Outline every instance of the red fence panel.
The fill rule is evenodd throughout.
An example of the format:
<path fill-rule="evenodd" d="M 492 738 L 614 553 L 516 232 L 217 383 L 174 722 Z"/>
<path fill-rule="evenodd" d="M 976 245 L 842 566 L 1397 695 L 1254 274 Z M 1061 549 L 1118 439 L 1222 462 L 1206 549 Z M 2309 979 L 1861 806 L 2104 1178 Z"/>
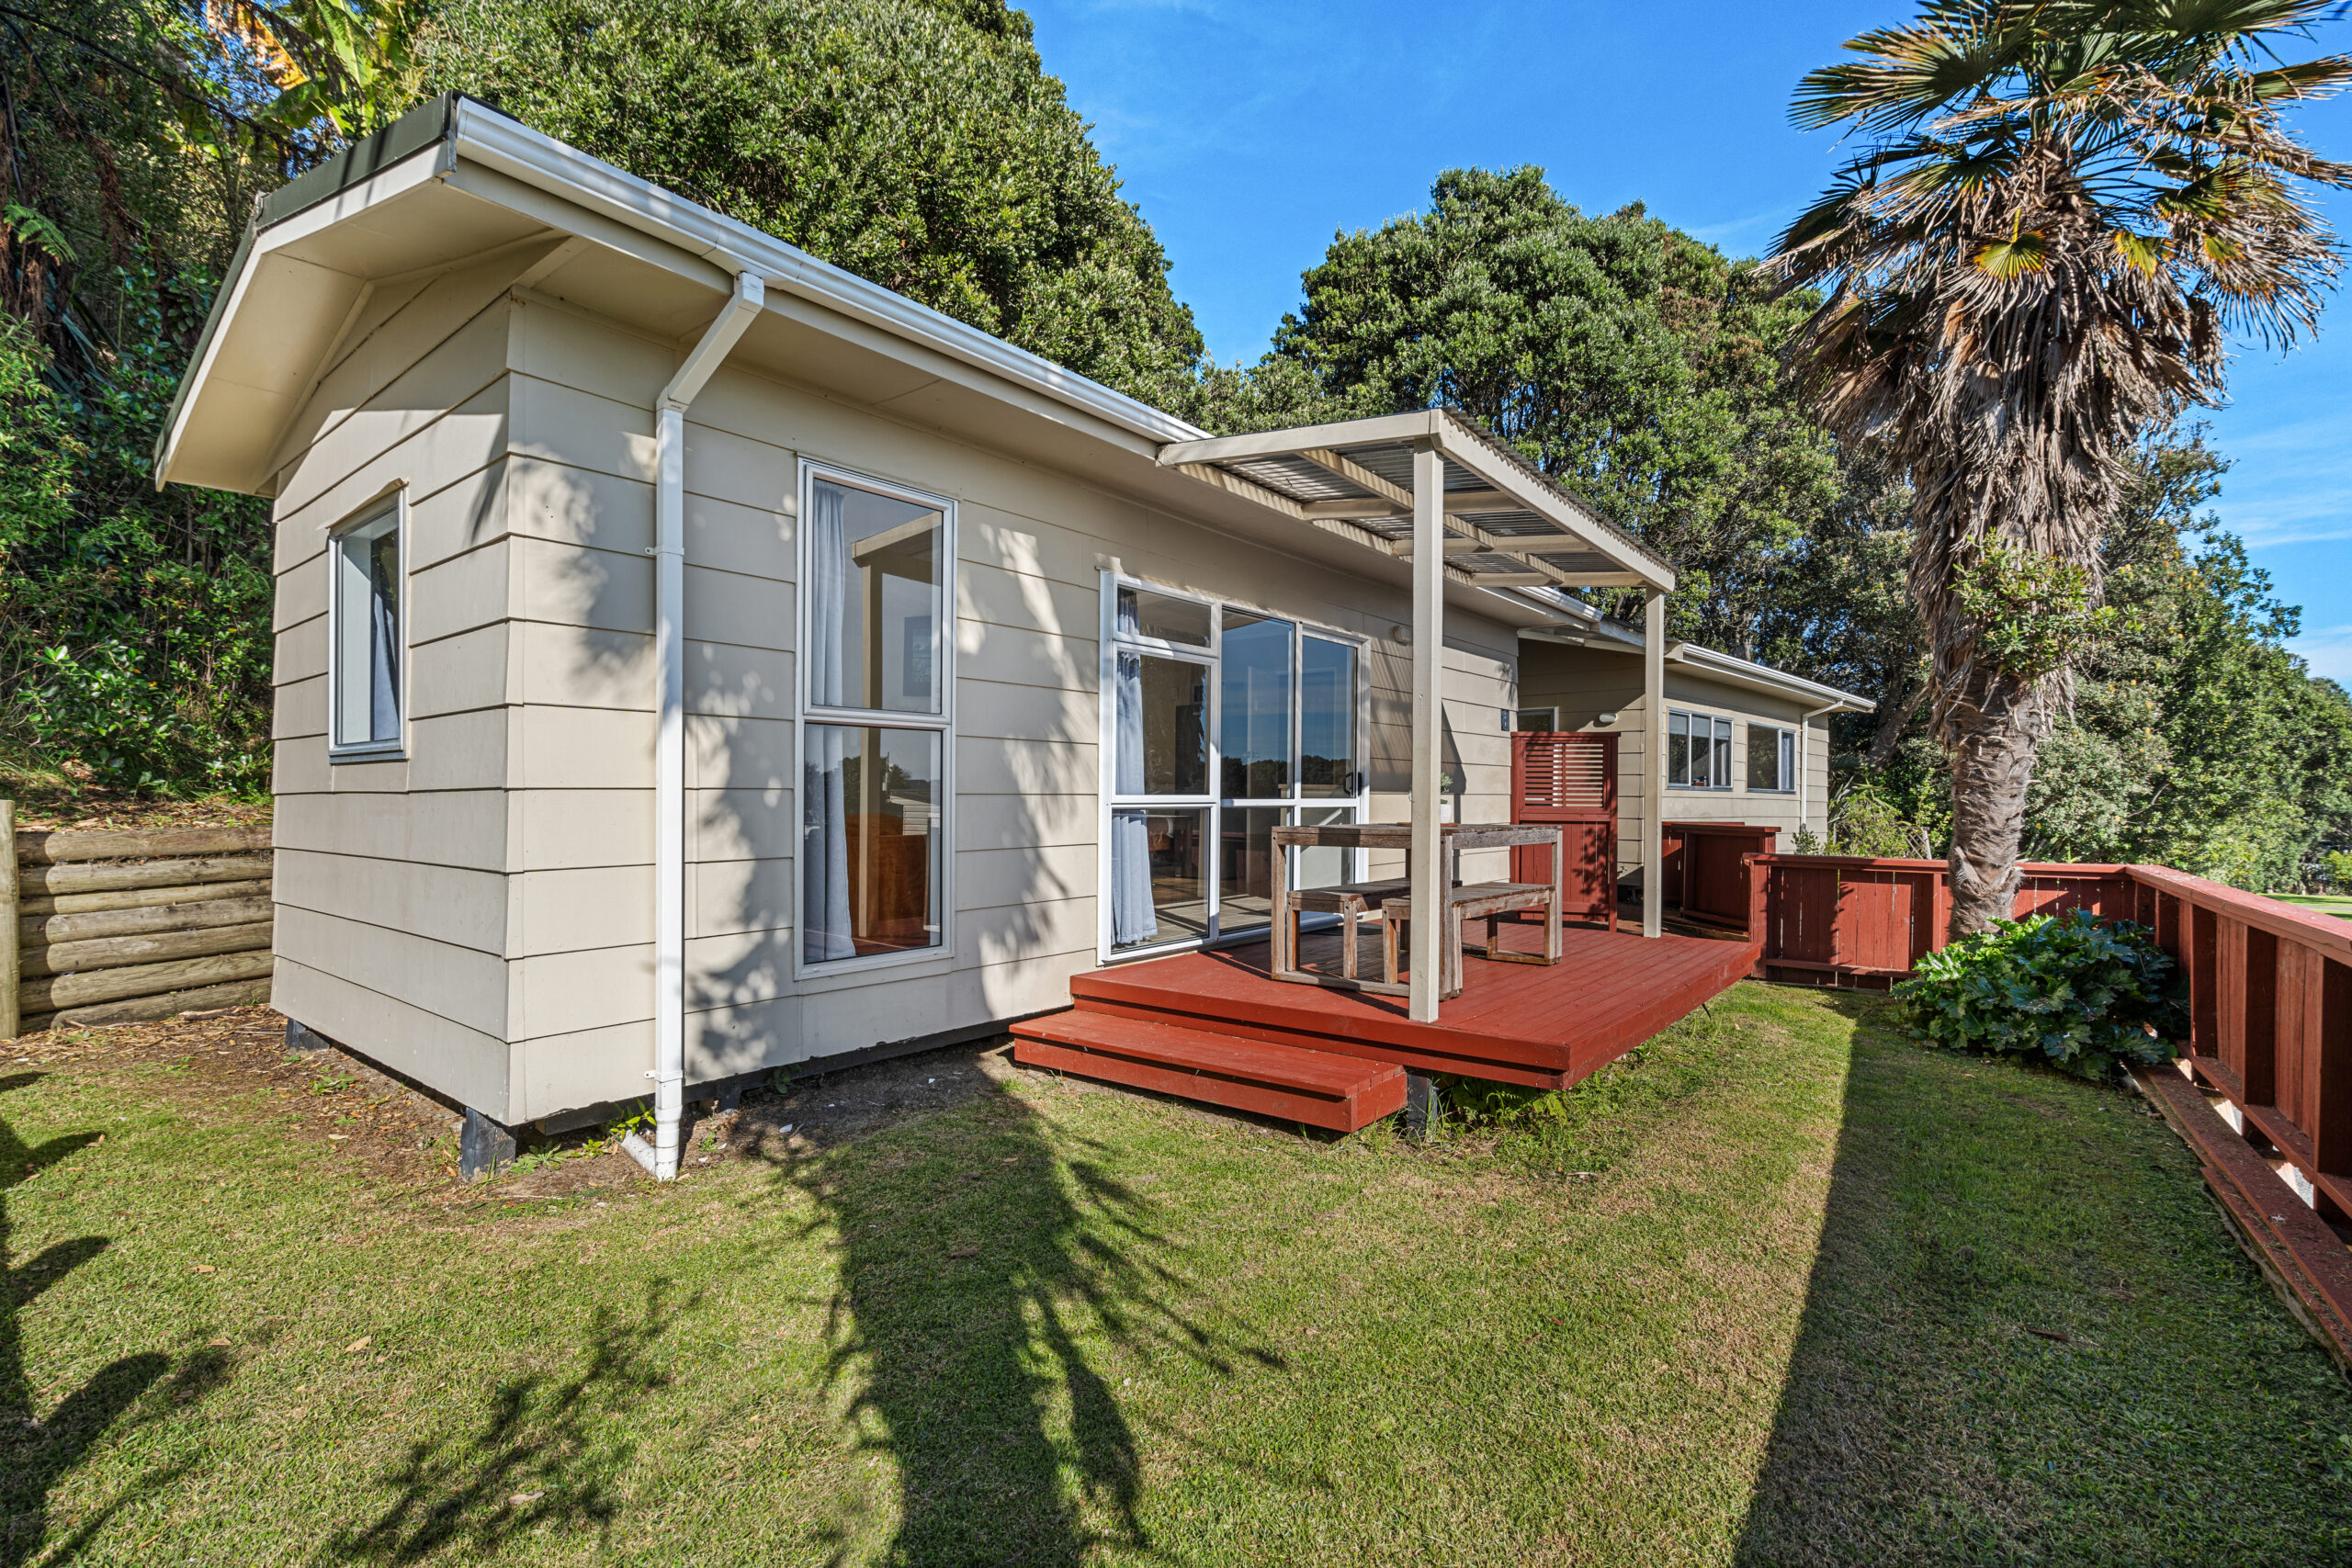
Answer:
<path fill-rule="evenodd" d="M 1518 731 L 1512 735 L 1512 821 L 1560 825 L 1566 859 L 1563 914 L 1605 919 L 1612 931 L 1616 927 L 1618 735 L 1564 731 Z M 1549 852 L 1535 846 L 1512 850 L 1512 879 L 1526 883 L 1550 880 Z"/>
<path fill-rule="evenodd" d="M 1746 857 L 1772 852 L 1778 836 L 1775 829 L 1734 822 L 1670 822 L 1660 824 L 1665 848 L 1663 886 L 1668 903 L 1679 906 L 1688 917 L 1745 928 L 1750 920 L 1750 903 Z"/>
<path fill-rule="evenodd" d="M 1882 989 L 1909 974 L 1926 954 L 1941 947 L 1950 908 L 1948 863 L 1917 859 L 1760 854 L 1747 858 L 1747 875 L 1759 878 L 1767 929 L 1761 935 L 1757 974 L 1760 976 Z M 2142 909 L 2139 887 L 2121 866 L 2029 863 L 2013 910 L 2014 918 L 2080 908 L 2102 918 L 2132 918 Z"/>

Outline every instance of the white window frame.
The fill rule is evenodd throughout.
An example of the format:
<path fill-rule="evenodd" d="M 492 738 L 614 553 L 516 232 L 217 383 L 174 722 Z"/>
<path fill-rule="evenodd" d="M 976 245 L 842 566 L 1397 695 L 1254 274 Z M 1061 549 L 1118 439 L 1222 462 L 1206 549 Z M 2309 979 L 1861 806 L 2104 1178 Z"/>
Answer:
<path fill-rule="evenodd" d="M 413 663 L 410 649 L 413 611 L 409 567 L 410 528 L 407 488 L 404 484 L 373 500 L 331 526 L 325 541 L 327 592 L 325 682 L 326 694 L 327 759 L 331 765 L 407 760 Z M 341 556 L 344 540 L 351 534 L 381 519 L 389 513 L 393 518 L 399 596 L 395 695 L 399 734 L 391 739 L 337 743 L 342 633 Z"/>
<path fill-rule="evenodd" d="M 1111 964 L 1266 939 L 1271 924 L 1226 933 L 1220 928 L 1220 885 L 1215 859 L 1224 809 L 1279 807 L 1292 822 L 1302 809 L 1351 809 L 1362 824 L 1371 802 L 1370 637 L 1309 622 L 1295 613 L 1197 592 L 1106 568 L 1098 570 L 1098 962 Z M 1224 612 L 1227 607 L 1290 624 L 1293 689 L 1303 679 L 1304 640 L 1310 636 L 1353 649 L 1358 791 L 1353 795 L 1306 796 L 1295 766 L 1284 798 L 1223 796 L 1221 743 Z M 1122 649 L 1202 664 L 1206 668 L 1206 792 L 1190 795 L 1117 795 L 1116 791 L 1115 658 Z M 1116 810 L 1201 810 L 1204 820 L 1204 907 L 1214 934 L 1114 951 L 1111 878 L 1112 824 Z M 1206 648 L 1145 637 L 1121 637 L 1116 630 L 1117 592 L 1124 586 L 1203 604 L 1210 611 L 1210 641 Z M 1303 703 L 1293 701 L 1288 750 L 1295 762 L 1301 753 Z M 1349 880 L 1363 879 L 1364 852 L 1350 852 Z"/>
<path fill-rule="evenodd" d="M 1703 720 L 1710 725 L 1709 739 L 1712 747 L 1715 725 L 1721 724 L 1729 726 L 1730 754 L 1725 766 L 1731 777 L 1720 783 L 1712 782 L 1704 785 L 1671 782 L 1671 764 L 1669 756 L 1667 768 L 1668 790 L 1704 795 L 1735 793 L 1741 772 L 1738 736 L 1739 720 L 1733 716 L 1684 707 L 1668 709 L 1667 728 L 1662 739 L 1669 749 L 1674 739 L 1671 731 L 1672 719 L 1679 716 L 1693 722 Z"/>
<path fill-rule="evenodd" d="M 824 979 L 914 964 L 951 964 L 956 954 L 957 907 L 955 900 L 956 701 L 959 639 L 957 516 L 954 499 L 805 456 L 799 460 L 796 537 L 794 715 L 791 798 L 796 820 L 805 822 L 804 784 L 807 730 L 813 725 L 937 732 L 940 738 L 940 776 L 935 782 L 934 815 L 939 883 L 936 892 L 941 937 L 939 945 L 812 963 L 805 958 L 805 881 L 800 862 L 805 847 L 796 830 L 793 851 L 791 963 L 794 981 Z M 810 630 L 806 584 L 810 581 L 808 527 L 814 485 L 820 480 L 938 510 L 942 516 L 941 558 L 944 565 L 934 667 L 940 673 L 940 711 L 936 716 L 865 708 L 835 708 L 811 704 L 806 688 Z"/>
<path fill-rule="evenodd" d="M 1795 795 L 1798 792 L 1798 779 L 1803 764 L 1802 749 L 1797 740 L 1798 730 L 1774 721 L 1764 719 L 1746 720 L 1748 735 L 1747 741 L 1751 763 L 1754 752 L 1754 737 L 1757 730 L 1770 730 L 1777 736 L 1775 745 L 1781 759 L 1788 763 L 1786 783 L 1775 789 L 1758 789 L 1747 783 L 1752 768 L 1740 768 L 1740 787 L 1746 793 Z"/>

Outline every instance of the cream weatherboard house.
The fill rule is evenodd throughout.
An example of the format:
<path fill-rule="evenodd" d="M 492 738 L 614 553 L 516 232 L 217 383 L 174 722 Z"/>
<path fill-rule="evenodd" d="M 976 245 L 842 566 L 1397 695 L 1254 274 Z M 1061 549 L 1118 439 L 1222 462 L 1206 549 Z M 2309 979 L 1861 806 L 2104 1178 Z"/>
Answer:
<path fill-rule="evenodd" d="M 1536 691 L 1564 726 L 1597 722 L 1562 660 L 1615 660 L 1609 710 L 1635 731 L 1676 685 L 1718 680 L 1657 636 L 1672 571 L 1463 422 L 1441 412 L 1219 440 L 552 141 L 481 104 L 439 98 L 260 204 L 158 447 L 157 479 L 270 496 L 276 523 L 276 1004 L 294 1021 L 509 1126 L 655 1093 L 660 1134 L 639 1156 L 670 1175 L 684 1089 L 781 1064 L 940 1043 L 1067 1004 L 1074 973 L 1265 928 L 1271 829 L 1283 822 L 1412 819 L 1419 892 L 1445 810 L 1458 820 L 1509 819 L 1510 725 Z M 1646 647 L 1587 656 L 1597 619 L 1566 587 L 1638 588 L 1651 607 Z M 1771 685 L 1748 666 L 1709 710 L 1794 719 L 1819 691 Z M 1657 796 L 1666 759 L 1636 742 L 1623 753 Z M 1414 975 L 1436 974 L 1434 921 L 1415 924 Z M 1363 874 L 1331 850 L 1299 876 Z M 1435 1019 L 1438 997 L 1417 979 L 1411 1016 Z M 1656 864 L 1656 834 L 1640 831 L 1628 863 Z"/>

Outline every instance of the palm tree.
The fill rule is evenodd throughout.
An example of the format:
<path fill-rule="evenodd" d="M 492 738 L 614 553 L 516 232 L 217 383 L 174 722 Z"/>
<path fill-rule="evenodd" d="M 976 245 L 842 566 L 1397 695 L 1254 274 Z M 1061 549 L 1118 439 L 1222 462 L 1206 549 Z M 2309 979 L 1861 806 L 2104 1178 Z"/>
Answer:
<path fill-rule="evenodd" d="M 1773 262 L 1786 286 L 1826 295 L 1790 349 L 1790 370 L 1841 441 L 1873 448 L 1912 480 L 1915 530 L 1906 586 L 1932 649 L 1931 726 L 1951 758 L 1951 935 L 1973 933 L 2012 911 L 2028 785 L 2040 745 L 2071 701 L 2070 653 L 2098 626 L 2098 541 L 2117 511 L 2123 460 L 2144 434 L 2188 405 L 2219 400 L 2232 334 L 2283 348 L 2311 330 L 2339 259 L 2334 235 L 2303 197 L 2310 183 L 2352 184 L 2352 167 L 2314 158 L 2280 123 L 2285 106 L 2333 93 L 2352 74 L 2346 56 L 2280 64 L 2275 51 L 2341 8 L 2334 0 L 1930 0 L 1911 24 L 1868 32 L 1845 46 L 1860 59 L 1810 73 L 1797 90 L 1792 118 L 1808 130 L 1843 125 L 1870 141 L 1779 241 Z"/>

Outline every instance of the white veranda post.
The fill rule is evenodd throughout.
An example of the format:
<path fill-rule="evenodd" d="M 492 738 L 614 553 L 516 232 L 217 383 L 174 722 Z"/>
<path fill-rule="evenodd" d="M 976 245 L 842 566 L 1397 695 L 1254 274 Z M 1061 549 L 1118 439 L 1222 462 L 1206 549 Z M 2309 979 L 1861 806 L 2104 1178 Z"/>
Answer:
<path fill-rule="evenodd" d="M 1666 594 L 1653 587 L 1645 594 L 1644 668 L 1644 815 L 1641 847 L 1643 902 L 1643 934 L 1653 939 L 1663 934 L 1662 914 L 1665 898 L 1662 845 L 1662 818 L 1666 808 L 1667 726 L 1663 690 L 1666 620 Z"/>
<path fill-rule="evenodd" d="M 1447 928 L 1440 792 L 1442 721 L 1443 584 L 1445 565 L 1442 458 L 1433 441 L 1425 438 L 1415 445 L 1413 462 L 1413 699 L 1411 738 L 1411 825 L 1410 896 L 1415 915 L 1410 927 L 1408 1018 L 1428 1023 L 1438 1020 L 1444 970 L 1441 955 Z"/>

